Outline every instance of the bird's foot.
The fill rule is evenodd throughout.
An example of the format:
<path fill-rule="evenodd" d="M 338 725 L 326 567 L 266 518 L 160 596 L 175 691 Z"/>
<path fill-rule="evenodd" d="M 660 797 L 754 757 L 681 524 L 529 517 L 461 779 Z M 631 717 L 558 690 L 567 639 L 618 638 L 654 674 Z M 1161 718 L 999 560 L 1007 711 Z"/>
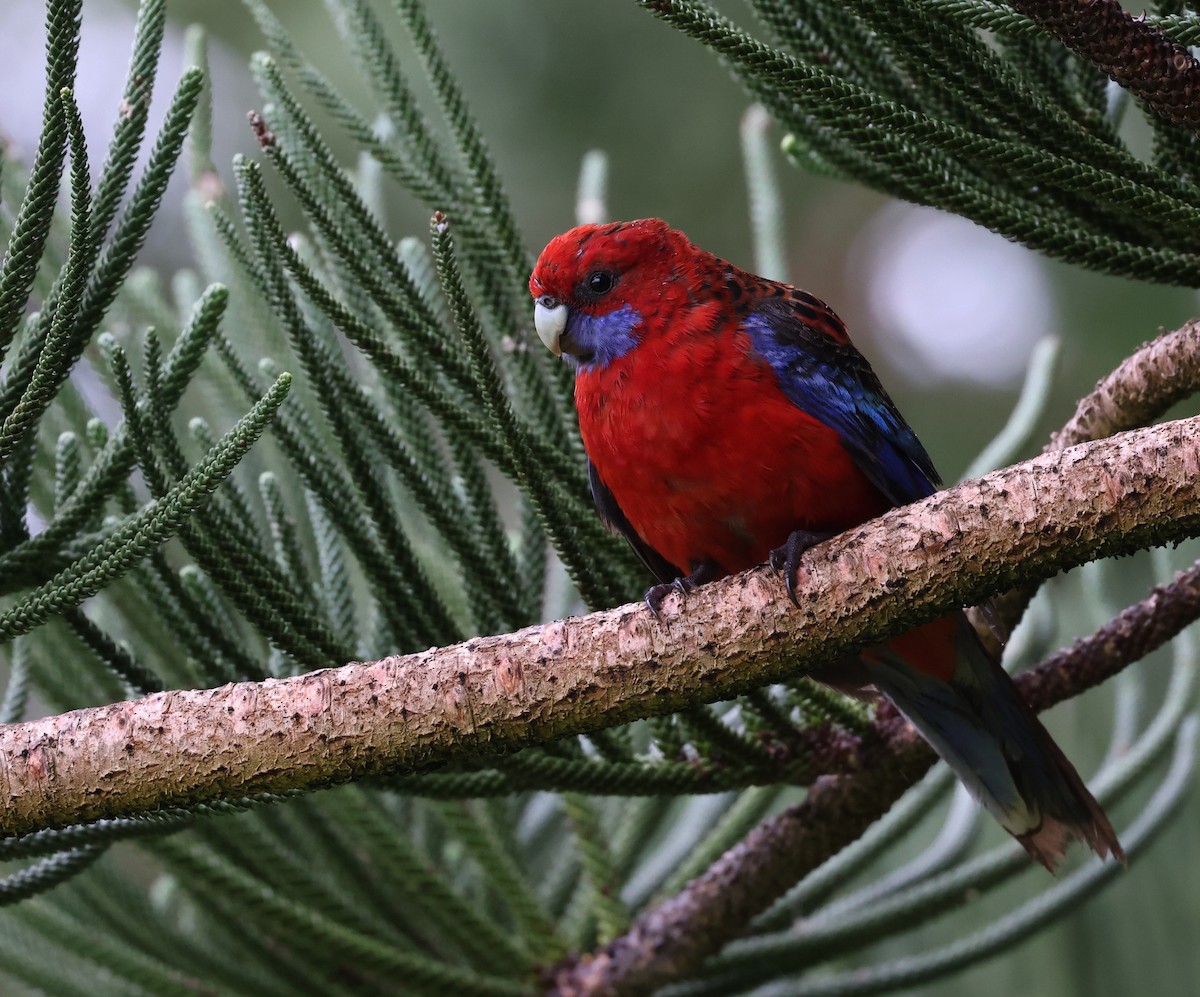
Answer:
<path fill-rule="evenodd" d="M 646 591 L 644 598 L 647 606 L 654 617 L 658 618 L 662 602 L 671 592 L 677 592 L 684 598 L 699 586 L 713 580 L 717 577 L 716 565 L 711 562 L 703 562 L 694 566 L 690 575 L 677 577 L 672 582 L 657 584 Z"/>
<path fill-rule="evenodd" d="M 799 607 L 796 591 L 796 584 L 800 559 L 805 552 L 811 548 L 835 535 L 835 531 L 823 532 L 797 530 L 791 533 L 785 544 L 770 551 L 768 560 L 771 568 L 784 574 L 785 585 L 788 596 L 795 606 Z"/>

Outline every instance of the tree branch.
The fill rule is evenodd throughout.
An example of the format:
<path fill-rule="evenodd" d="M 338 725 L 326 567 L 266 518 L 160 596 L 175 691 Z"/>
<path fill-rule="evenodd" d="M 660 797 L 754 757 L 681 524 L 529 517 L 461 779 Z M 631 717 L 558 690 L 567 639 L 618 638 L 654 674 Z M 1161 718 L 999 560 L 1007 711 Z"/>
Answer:
<path fill-rule="evenodd" d="M 800 568 L 801 609 L 790 608 L 776 575 L 761 567 L 691 594 L 684 623 L 673 596 L 658 623 L 639 604 L 431 651 L 277 680 L 167 693 L 0 728 L 0 832 L 11 834 L 234 795 L 328 786 L 358 777 L 433 767 L 461 757 L 517 747 L 734 696 L 933 618 L 951 608 L 1099 557 L 1200 534 L 1200 417 L 1037 457 L 899 509 L 823 544 L 805 557 Z"/>
<path fill-rule="evenodd" d="M 1048 453 L 1145 425 L 1162 416 L 1175 404 L 1200 392 L 1200 321 L 1191 321 L 1178 329 L 1161 335 L 1140 347 L 1100 381 L 1077 404 L 1075 412 L 1062 429 L 1054 433 L 1044 449 Z M 1003 627 L 1010 632 L 1017 625 L 1037 590 L 1037 584 L 1011 590 L 992 599 L 990 603 Z"/>
<path fill-rule="evenodd" d="M 1200 391 L 1200 321 L 1190 321 L 1177 330 L 1166 333 L 1143 345 L 1100 381 L 1077 405 L 1075 413 L 1062 429 L 1054 433 L 1045 451 L 1059 450 L 1086 441 L 1105 438 L 1119 432 L 1146 425 L 1163 415 L 1174 405 Z"/>
<path fill-rule="evenodd" d="M 1144 657 L 1171 640 L 1200 616 L 1200 560 L 1166 584 L 1155 587 L 1147 598 L 1124 610 L 1089 636 L 1054 654 L 1035 669 L 1017 677 L 1017 684 L 1026 698 L 1038 711 L 1070 698 L 1113 677 L 1127 665 Z"/>
<path fill-rule="evenodd" d="M 884 704 L 867 737 L 843 736 L 831 766 L 844 774 L 820 777 L 802 802 L 765 821 L 675 896 L 647 912 L 627 932 L 597 952 L 567 960 L 554 977 L 547 997 L 633 997 L 694 973 L 708 956 L 720 950 L 795 883 L 855 840 L 936 762 L 936 754 L 889 704 Z M 1039 712 L 1096 686 L 1165 643 L 1200 616 L 1200 566 L 1200 561 L 1086 638 L 1052 656 L 1035 669 L 1016 678 L 1023 695 Z"/>
<path fill-rule="evenodd" d="M 1031 19 L 1143 101 L 1160 116 L 1200 134 L 1200 65 L 1184 47 L 1172 41 L 1158 29 L 1125 11 L 1117 0 L 1009 0 L 1010 6 Z"/>

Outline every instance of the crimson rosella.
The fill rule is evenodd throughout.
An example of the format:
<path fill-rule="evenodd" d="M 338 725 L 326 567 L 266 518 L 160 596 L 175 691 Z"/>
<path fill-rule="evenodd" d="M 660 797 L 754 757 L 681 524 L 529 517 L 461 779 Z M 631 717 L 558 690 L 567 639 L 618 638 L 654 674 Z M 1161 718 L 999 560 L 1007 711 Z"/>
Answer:
<path fill-rule="evenodd" d="M 625 537 L 658 582 L 646 595 L 653 612 L 672 586 L 685 590 L 767 561 L 783 571 L 792 597 L 799 556 L 814 543 L 935 491 L 939 481 L 929 457 L 828 305 L 802 290 L 750 274 L 700 249 L 659 219 L 580 226 L 550 241 L 529 279 L 538 336 L 575 368 L 575 398 L 593 498 L 603 522 Z M 1100 854 L 1125 858 L 1110 823 L 1076 772 L 960 611 L 834 665 L 838 686 L 876 687 L 911 721 L 994 817 L 1051 871 L 1073 836 Z"/>

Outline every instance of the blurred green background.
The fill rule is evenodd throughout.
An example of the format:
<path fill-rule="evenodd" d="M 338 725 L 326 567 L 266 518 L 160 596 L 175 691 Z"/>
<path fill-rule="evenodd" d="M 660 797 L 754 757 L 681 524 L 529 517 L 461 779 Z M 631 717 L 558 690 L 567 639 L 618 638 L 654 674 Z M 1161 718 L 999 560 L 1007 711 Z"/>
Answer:
<path fill-rule="evenodd" d="M 892 203 L 862 188 L 801 174 L 779 158 L 789 279 L 828 300 L 841 314 L 949 481 L 954 479 L 1001 426 L 1015 399 L 1026 357 L 1040 336 L 1054 334 L 1063 340 L 1062 363 L 1043 429 L 1047 433 L 1068 418 L 1075 400 L 1139 343 L 1196 315 L 1196 293 L 1085 273 L 1038 257 L 964 221 Z M 572 224 L 580 157 L 596 147 L 608 154 L 611 217 L 663 216 L 706 248 L 748 268 L 753 266 L 738 127 L 749 101 L 716 58 L 624 0 L 430 0 L 429 11 L 496 158 L 531 252 Z M 1200 802 L 1194 797 L 1142 863 L 1079 913 L 1004 956 L 921 993 L 995 995 L 1192 995 L 1200 992 Z M 197 20 L 211 33 L 217 164 L 225 171 L 234 152 L 256 154 L 244 112 L 262 105 L 244 67 L 259 40 L 248 16 L 233 0 L 175 0 L 161 95 L 180 67 L 182 28 Z M 40 113 L 42 4 L 35 0 L 6 0 L 0 7 L 0 129 L 20 153 L 33 148 Z M 80 98 L 97 155 L 107 140 L 125 69 L 134 5 L 120 0 L 87 0 Z M 323 4 L 312 0 L 277 0 L 269 6 L 295 33 L 295 41 L 335 82 L 354 92 L 347 57 L 332 40 Z M 1107 692 L 1056 710 L 1050 724 L 1085 773 L 1099 760 L 1109 738 Z M 1060 584 L 1060 643 L 1093 627 L 1101 610 L 1074 578 Z M 988 906 L 877 951 L 876 957 L 895 957 L 987 922 L 998 907 Z M 1125 560 L 1106 574 L 1107 596 L 1115 606 L 1143 596 L 1152 581 L 1146 560 Z M 187 263 L 187 247 L 170 219 L 178 201 L 166 210 L 144 259 L 166 271 Z M 386 205 L 395 236 L 427 232 L 426 211 L 398 193 Z M 1001 896 L 1009 902 L 1029 892 L 1032 871 Z M 1156 682 L 1168 656 L 1160 653 L 1144 667 Z M 1116 810 L 1120 826 L 1137 813 L 1136 799 Z M 721 9 L 746 22 L 744 7 L 726 1 Z M 1128 132 L 1135 148 L 1145 130 L 1131 119 Z M 1199 552 L 1191 544 L 1174 555 L 1179 565 Z"/>

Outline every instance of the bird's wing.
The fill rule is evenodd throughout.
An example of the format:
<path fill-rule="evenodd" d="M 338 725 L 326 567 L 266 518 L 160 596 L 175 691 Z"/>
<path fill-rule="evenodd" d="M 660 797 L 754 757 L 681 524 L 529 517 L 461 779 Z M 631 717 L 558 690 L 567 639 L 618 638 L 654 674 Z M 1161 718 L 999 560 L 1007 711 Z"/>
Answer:
<path fill-rule="evenodd" d="M 671 564 L 641 538 L 629 522 L 612 493 L 602 480 L 590 459 L 587 465 L 589 486 L 595 506 L 602 521 L 609 530 L 624 537 L 638 557 L 658 582 L 668 583 L 687 572 Z"/>
<path fill-rule="evenodd" d="M 940 480 L 926 451 L 894 405 L 864 357 L 853 347 L 839 318 L 822 301 L 790 287 L 785 293 L 768 297 L 757 304 L 742 323 L 754 350 L 773 368 L 783 393 L 795 406 L 838 432 L 843 446 L 869 480 L 896 506 L 926 497 L 937 489 Z"/>

